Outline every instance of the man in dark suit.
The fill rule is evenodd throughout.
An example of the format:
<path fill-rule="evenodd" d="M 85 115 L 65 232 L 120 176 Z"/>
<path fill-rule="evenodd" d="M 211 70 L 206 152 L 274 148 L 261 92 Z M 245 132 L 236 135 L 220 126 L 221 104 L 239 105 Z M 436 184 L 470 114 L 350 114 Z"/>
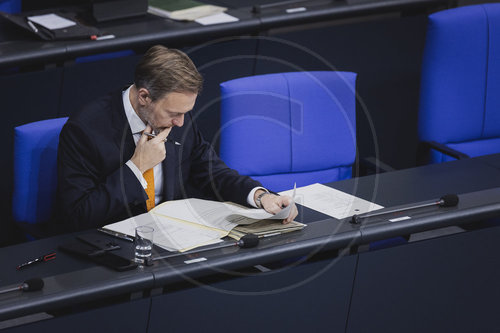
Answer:
<path fill-rule="evenodd" d="M 69 118 L 60 135 L 58 158 L 57 228 L 61 231 L 89 229 L 101 226 L 143 213 L 163 201 L 192 197 L 198 197 L 229 201 L 249 206 L 260 207 L 275 214 L 285 206 L 293 205 L 290 215 L 282 222 L 287 223 L 296 218 L 297 210 L 290 197 L 271 194 L 258 182 L 229 168 L 218 158 L 210 144 L 204 140 L 189 112 L 194 106 L 196 98 L 202 87 L 202 78 L 189 57 L 180 51 L 155 45 L 144 56 L 137 66 L 133 86 L 97 100 Z"/>

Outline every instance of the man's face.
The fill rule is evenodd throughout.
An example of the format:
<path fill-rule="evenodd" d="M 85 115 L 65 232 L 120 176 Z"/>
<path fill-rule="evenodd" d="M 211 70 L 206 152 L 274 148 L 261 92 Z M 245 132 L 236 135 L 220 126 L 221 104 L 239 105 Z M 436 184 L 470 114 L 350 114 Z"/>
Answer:
<path fill-rule="evenodd" d="M 197 94 L 189 92 L 171 92 L 153 102 L 150 97 L 147 97 L 146 105 L 138 112 L 141 119 L 151 125 L 155 133 L 159 133 L 167 128 L 171 128 L 175 126 L 182 127 L 184 122 L 184 115 L 193 109 L 197 96 Z"/>

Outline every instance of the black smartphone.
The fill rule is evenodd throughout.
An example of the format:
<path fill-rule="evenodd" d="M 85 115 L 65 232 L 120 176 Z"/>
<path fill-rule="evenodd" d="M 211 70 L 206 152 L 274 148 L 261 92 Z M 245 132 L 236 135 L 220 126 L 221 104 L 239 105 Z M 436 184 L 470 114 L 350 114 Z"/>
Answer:
<path fill-rule="evenodd" d="M 94 256 L 90 258 L 97 263 L 113 269 L 119 271 L 123 271 L 130 270 L 136 268 L 138 264 L 130 260 L 110 252 L 107 252 L 100 256 Z"/>
<path fill-rule="evenodd" d="M 76 255 L 80 257 L 88 259 L 96 263 L 113 269 L 119 271 L 124 271 L 133 269 L 137 267 L 137 263 L 125 258 L 110 252 L 106 252 L 98 249 L 88 244 L 81 241 L 73 241 L 59 246 L 60 249 L 65 252 Z M 99 253 L 96 256 L 96 250 Z"/>

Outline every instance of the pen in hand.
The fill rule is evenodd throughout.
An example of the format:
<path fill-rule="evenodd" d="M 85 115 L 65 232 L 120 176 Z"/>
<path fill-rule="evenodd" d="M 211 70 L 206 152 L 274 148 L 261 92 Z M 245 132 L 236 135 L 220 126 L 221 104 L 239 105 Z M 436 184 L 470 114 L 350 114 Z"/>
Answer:
<path fill-rule="evenodd" d="M 29 266 L 39 262 L 44 262 L 55 259 L 56 258 L 56 254 L 57 253 L 53 252 L 28 261 L 17 266 L 16 269 L 19 270 L 27 266 Z"/>
<path fill-rule="evenodd" d="M 181 146 L 181 143 L 178 142 L 167 138 L 163 140 L 166 142 L 168 142 L 176 145 Z M 147 133 L 146 132 L 142 133 L 149 137 L 153 138 L 157 136 L 156 135 L 151 133 Z"/>

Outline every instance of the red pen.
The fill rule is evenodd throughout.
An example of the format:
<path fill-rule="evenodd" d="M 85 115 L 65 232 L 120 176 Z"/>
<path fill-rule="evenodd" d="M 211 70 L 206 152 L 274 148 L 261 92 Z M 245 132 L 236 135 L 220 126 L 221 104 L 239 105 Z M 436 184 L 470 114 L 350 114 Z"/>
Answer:
<path fill-rule="evenodd" d="M 16 269 L 19 270 L 23 268 L 24 267 L 40 262 L 44 262 L 55 259 L 56 257 L 56 253 L 54 252 L 39 257 L 32 260 L 26 262 L 17 266 Z"/>

